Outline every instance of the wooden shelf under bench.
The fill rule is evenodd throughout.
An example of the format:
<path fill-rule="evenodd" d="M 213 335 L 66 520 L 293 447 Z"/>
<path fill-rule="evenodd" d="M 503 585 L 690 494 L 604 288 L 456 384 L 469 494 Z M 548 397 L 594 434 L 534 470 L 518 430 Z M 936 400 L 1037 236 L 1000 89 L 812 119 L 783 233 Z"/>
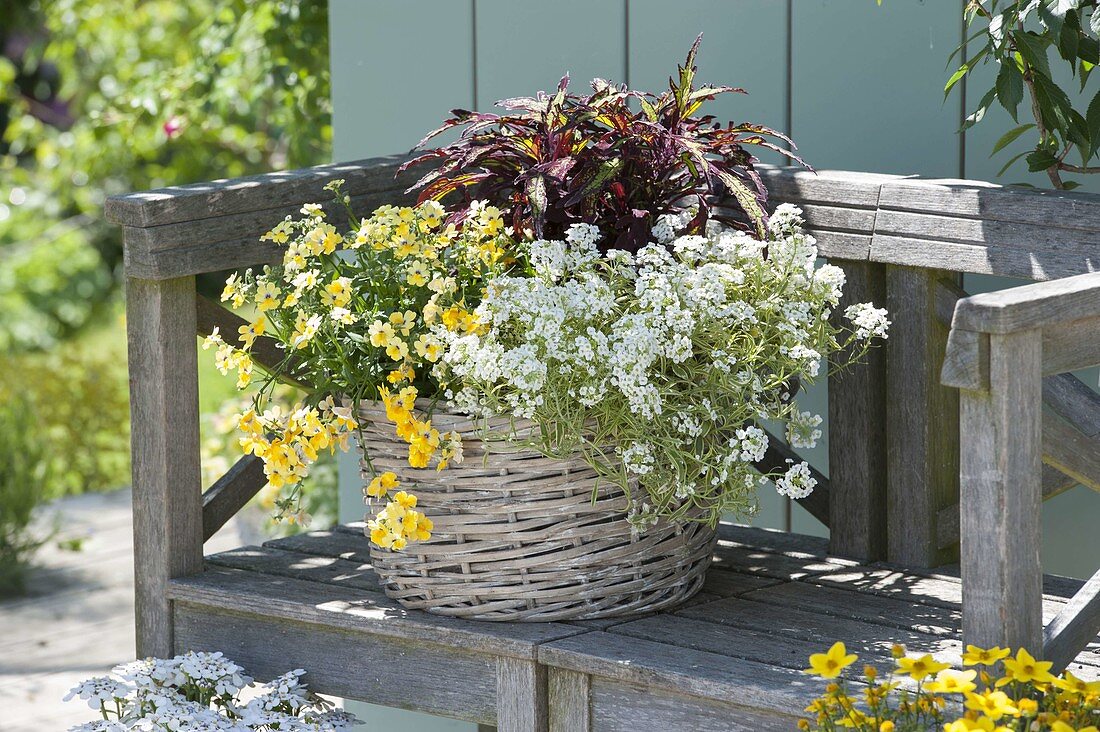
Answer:
<path fill-rule="evenodd" d="M 891 644 L 901 641 L 911 653 L 930 653 L 949 661 L 962 653 L 959 639 L 961 583 L 955 574 L 917 572 L 828 556 L 823 539 L 726 524 L 704 590 L 678 610 L 638 618 L 560 623 L 505 623 L 456 620 L 404 609 L 384 596 L 371 566 L 360 525 L 348 525 L 272 541 L 207 557 L 205 571 L 169 582 L 176 650 L 221 650 L 263 678 L 300 665 L 309 670 L 307 681 L 319 692 L 449 716 L 510 730 L 553 730 L 557 732 L 636 732 L 641 728 L 675 730 L 789 730 L 820 687 L 820 682 L 801 673 L 809 656 L 842 639 L 862 660 L 850 669 L 857 675 L 864 661 L 889 667 Z M 1045 578 L 1044 616 L 1054 617 L 1082 582 L 1050 576 Z M 1100 679 L 1100 639 L 1096 640 L 1069 667 L 1081 678 Z"/>

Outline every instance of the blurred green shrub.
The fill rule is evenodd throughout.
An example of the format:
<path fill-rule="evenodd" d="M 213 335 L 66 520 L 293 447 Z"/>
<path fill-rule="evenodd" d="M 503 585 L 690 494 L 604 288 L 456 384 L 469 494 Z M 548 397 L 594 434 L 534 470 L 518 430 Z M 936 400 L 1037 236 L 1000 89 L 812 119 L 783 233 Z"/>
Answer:
<path fill-rule="evenodd" d="M 0 389 L 0 404 L 18 396 L 32 407 L 36 417 L 28 426 L 28 438 L 44 448 L 49 469 L 43 480 L 42 490 L 48 498 L 118 488 L 129 484 L 129 412 L 124 340 L 113 335 L 121 331 L 116 325 L 87 337 L 68 341 L 47 352 L 22 354 L 10 357 L 0 367 L 4 369 L 5 378 Z"/>
<path fill-rule="evenodd" d="M 26 398 L 17 393 L 7 395 L 0 408 L 0 598 L 19 594 L 23 591 L 27 563 L 34 552 L 45 540 L 33 534 L 31 525 L 35 508 L 44 501 L 50 461 L 48 446 L 36 438 L 35 423 L 39 416 L 34 405 Z"/>
<path fill-rule="evenodd" d="M 0 50 L 0 171 L 0 258 L 18 265 L 0 273 L 0 349 L 45 347 L 90 322 L 116 285 L 121 250 L 118 230 L 102 221 L 101 206 L 109 194 L 322 162 L 328 158 L 331 141 L 326 2 L 291 0 L 0 0 Z"/>

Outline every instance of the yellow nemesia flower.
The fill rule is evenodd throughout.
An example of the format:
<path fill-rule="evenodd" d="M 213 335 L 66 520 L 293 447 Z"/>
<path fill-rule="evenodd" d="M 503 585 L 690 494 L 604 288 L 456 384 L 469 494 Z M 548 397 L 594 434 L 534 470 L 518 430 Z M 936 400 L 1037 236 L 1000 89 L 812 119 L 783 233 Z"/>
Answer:
<path fill-rule="evenodd" d="M 425 263 L 421 261 L 414 261 L 408 267 L 406 274 L 406 282 L 415 287 L 424 287 L 428 282 L 429 269 Z"/>
<path fill-rule="evenodd" d="M 351 279 L 347 277 L 339 277 L 331 281 L 325 288 L 322 298 L 323 302 L 331 307 L 342 308 L 346 307 L 350 302 L 352 294 Z"/>
<path fill-rule="evenodd" d="M 265 328 L 265 322 L 262 317 L 249 324 L 238 327 L 239 339 L 245 349 L 251 349 L 257 337 L 263 335 Z"/>
<path fill-rule="evenodd" d="M 265 281 L 258 284 L 255 299 L 256 304 L 259 310 L 263 312 L 273 309 L 279 306 L 281 301 L 281 294 L 278 287 L 274 283 Z"/>
<path fill-rule="evenodd" d="M 810 668 L 805 670 L 804 673 L 815 675 L 821 678 L 828 679 L 836 678 L 846 668 L 857 660 L 857 654 L 848 654 L 844 643 L 838 641 L 825 653 L 812 654 L 809 658 Z"/>
<path fill-rule="evenodd" d="M 384 323 L 376 320 L 368 328 L 368 333 L 370 342 L 373 346 L 380 347 L 388 346 L 390 342 L 395 336 L 393 326 L 388 323 Z"/>
<path fill-rule="evenodd" d="M 395 331 L 399 331 L 404 336 L 408 336 L 415 325 L 417 317 L 415 313 L 411 310 L 407 310 L 402 313 L 398 312 L 391 313 L 389 317 L 389 323 Z"/>
<path fill-rule="evenodd" d="M 389 491 L 399 486 L 400 482 L 397 478 L 396 474 L 390 471 L 386 471 L 372 479 L 364 491 L 368 496 L 380 498 L 386 496 Z"/>

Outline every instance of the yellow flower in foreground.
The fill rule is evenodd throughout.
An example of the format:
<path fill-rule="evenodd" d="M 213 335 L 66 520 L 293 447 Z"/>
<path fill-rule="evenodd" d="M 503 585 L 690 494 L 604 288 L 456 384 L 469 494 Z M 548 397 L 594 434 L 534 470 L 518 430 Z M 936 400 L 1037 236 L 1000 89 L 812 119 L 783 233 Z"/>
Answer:
<path fill-rule="evenodd" d="M 1053 683 L 1056 679 L 1049 671 L 1054 663 L 1046 661 L 1037 661 L 1026 649 L 1020 648 L 1017 653 L 1015 658 L 1005 658 L 1004 663 L 1006 676 L 996 682 L 996 686 L 1002 686 L 1013 681 L 1024 683 Z"/>
<path fill-rule="evenodd" d="M 932 693 L 955 694 L 960 694 L 972 691 L 977 687 L 974 680 L 977 674 L 977 670 L 968 670 L 962 671 L 948 668 L 939 672 L 933 681 L 926 686 L 926 690 Z"/>
<path fill-rule="evenodd" d="M 996 726 L 995 721 L 988 717 L 981 717 L 977 719 L 972 719 L 964 717 L 951 723 L 946 724 L 944 728 L 945 732 L 968 732 L 972 731 L 991 732 L 1010 732 L 1009 728 L 1001 726 Z"/>
<path fill-rule="evenodd" d="M 375 477 L 368 485 L 365 490 L 366 494 L 371 497 L 384 497 L 387 493 L 400 485 L 395 473 L 388 471 Z"/>
<path fill-rule="evenodd" d="M 965 704 L 966 708 L 982 713 L 994 721 L 1007 714 L 1015 714 L 1019 710 L 1014 705 L 1012 700 L 1002 691 L 990 691 L 983 694 L 967 694 Z"/>
<path fill-rule="evenodd" d="M 836 678 L 846 668 L 857 660 L 857 655 L 848 653 L 844 643 L 836 641 L 827 653 L 812 654 L 809 658 L 810 668 L 805 670 L 804 673 L 811 674 L 826 679 Z"/>
<path fill-rule="evenodd" d="M 1087 682 L 1077 677 L 1068 670 L 1063 673 L 1062 678 L 1056 678 L 1052 683 L 1058 688 L 1064 691 L 1079 695 L 1100 694 L 1100 681 Z"/>
<path fill-rule="evenodd" d="M 966 651 L 963 655 L 963 662 L 965 666 L 978 665 L 992 665 L 1005 658 L 1012 652 L 1008 649 L 995 646 L 989 649 L 984 649 L 974 645 L 966 645 Z"/>
<path fill-rule="evenodd" d="M 1066 722 L 1059 720 L 1055 720 L 1051 726 L 1051 732 L 1098 732 L 1097 727 L 1093 725 L 1080 728 L 1076 728 Z"/>
<path fill-rule="evenodd" d="M 1026 717 L 1031 717 L 1037 715 L 1039 706 L 1037 700 L 1030 698 L 1026 698 L 1019 700 L 1016 704 L 1019 715 Z"/>
<path fill-rule="evenodd" d="M 931 655 L 926 654 L 918 658 L 905 657 L 897 660 L 898 668 L 901 673 L 908 675 L 915 680 L 919 681 L 931 675 L 936 674 L 949 668 L 949 664 L 935 661 Z"/>

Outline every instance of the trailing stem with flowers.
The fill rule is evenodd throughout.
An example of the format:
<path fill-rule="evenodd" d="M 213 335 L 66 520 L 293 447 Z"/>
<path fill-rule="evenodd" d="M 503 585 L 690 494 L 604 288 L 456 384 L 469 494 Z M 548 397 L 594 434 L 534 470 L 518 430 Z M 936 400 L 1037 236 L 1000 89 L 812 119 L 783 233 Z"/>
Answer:
<path fill-rule="evenodd" d="M 289 516 L 299 509 L 302 481 L 320 450 L 346 449 L 366 404 L 378 401 L 406 449 L 409 468 L 441 471 L 464 460 L 460 434 L 433 426 L 433 413 L 440 404 L 480 420 L 511 420 L 516 442 L 551 458 L 582 457 L 603 483 L 621 488 L 632 525 L 642 532 L 660 520 L 716 522 L 723 512 L 750 513 L 759 483 L 771 478 L 782 495 L 802 498 L 815 488 L 811 471 L 804 461 L 761 476 L 757 468 L 770 442 L 759 422 L 778 419 L 794 448 L 812 447 L 820 436 L 821 416 L 799 410 L 790 393 L 821 375 L 821 365 L 844 348 L 855 360 L 888 331 L 887 312 L 868 303 L 848 307 L 843 327 L 829 318 L 841 299 L 845 273 L 834 265 L 817 266 L 817 249 L 794 206 L 780 206 L 771 216 L 749 146 L 775 148 L 768 129 L 747 123 L 723 125 L 696 113 L 704 102 L 736 88 L 694 85 L 696 42 L 668 91 L 654 96 L 596 80 L 588 97 L 569 95 L 564 80 L 555 94 L 502 102 L 511 112 L 502 116 L 459 113 L 446 126 L 466 126 L 458 142 L 425 154 L 409 165 L 433 160 L 438 166 L 420 180 L 417 205 L 382 207 L 359 219 L 337 181 L 329 186 L 347 210 L 349 225 L 341 226 L 316 204 L 279 223 L 264 238 L 283 248 L 282 263 L 229 278 L 222 299 L 257 313 L 233 346 L 216 333 L 207 340 L 224 372 L 235 369 L 242 389 L 252 382 L 251 348 L 258 337 L 272 338 L 287 357 L 257 390 L 254 406 L 239 417 L 243 449 L 263 459 L 269 483 L 286 491 L 278 506 Z M 373 505 L 368 530 L 376 546 L 395 550 L 432 538 L 434 525 L 406 471 L 376 469 L 367 453 L 369 480 L 363 493 Z M 314 391 L 300 408 L 287 412 L 270 406 L 268 396 L 276 378 L 288 374 Z"/>

